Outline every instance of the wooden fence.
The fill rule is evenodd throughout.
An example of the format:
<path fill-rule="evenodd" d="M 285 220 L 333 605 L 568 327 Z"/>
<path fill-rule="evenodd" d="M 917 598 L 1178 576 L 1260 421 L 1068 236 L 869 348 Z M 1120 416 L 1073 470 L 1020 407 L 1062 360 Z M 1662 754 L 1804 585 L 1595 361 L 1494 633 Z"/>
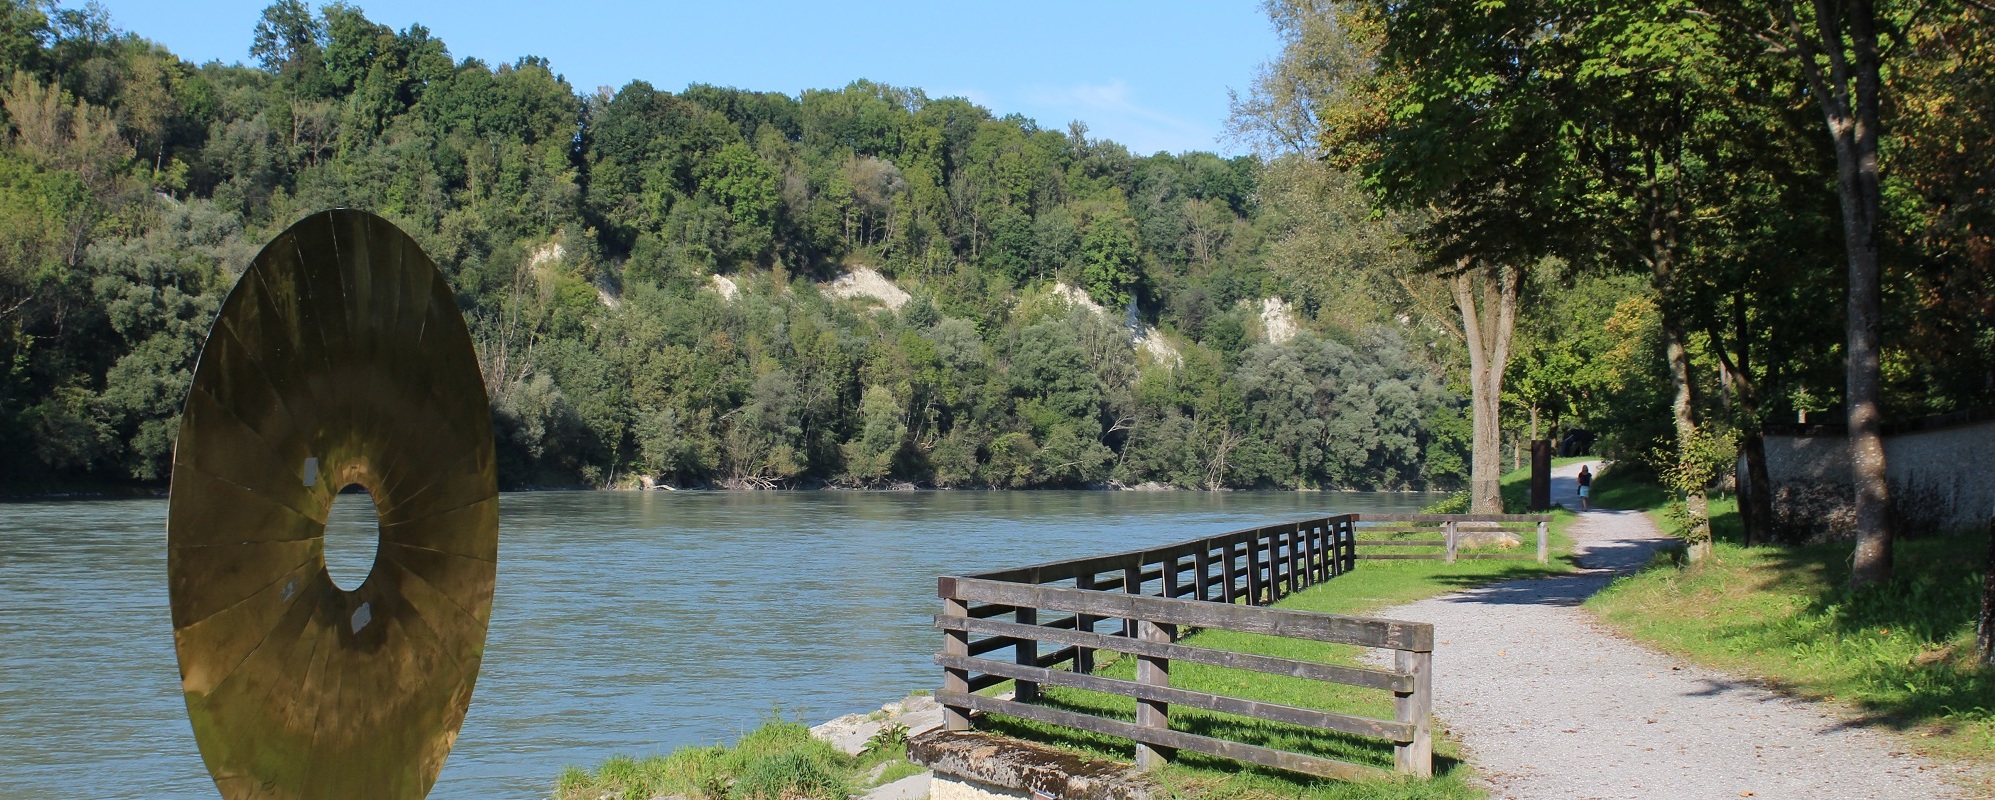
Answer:
<path fill-rule="evenodd" d="M 1503 560 L 1531 559 L 1532 555 L 1488 552 L 1461 553 L 1462 541 L 1474 535 L 1513 535 L 1522 540 L 1534 532 L 1536 537 L 1535 560 L 1542 565 L 1549 562 L 1548 528 L 1551 517 L 1546 515 L 1449 515 L 1427 514 L 1366 514 L 1358 521 L 1356 533 L 1371 536 L 1355 539 L 1354 546 L 1359 549 L 1357 559 L 1437 559 L 1452 563 L 1461 558 Z M 1405 549 L 1418 549 L 1423 552 L 1406 552 Z"/>
<path fill-rule="evenodd" d="M 1284 596 L 1348 572 L 1356 566 L 1360 516 L 1342 515 L 1230 533 L 1162 547 L 938 580 L 944 609 L 935 624 L 945 632 L 944 650 L 935 659 L 944 670 L 944 685 L 937 694 L 949 730 L 969 730 L 971 711 L 995 713 L 1131 739 L 1141 767 L 1155 766 L 1181 749 L 1314 775 L 1351 779 L 1386 773 L 1374 767 L 1173 730 L 1169 723 L 1169 706 L 1177 705 L 1393 742 L 1396 772 L 1431 776 L 1431 664 L 1434 633 L 1430 624 L 1266 608 Z M 1170 663 L 1175 660 L 1390 691 L 1394 696 L 1395 719 L 1385 720 L 1250 700 L 1170 686 Z M 1185 645 L 1177 640 L 1192 628 L 1228 630 L 1393 650 L 1393 666 L 1388 669 L 1343 666 Z M 1046 684 L 1131 696 L 1138 703 L 1133 723 L 1035 704 Z M 1135 681 L 1092 675 L 1096 649 L 1125 653 L 1137 659 Z M 1016 681 L 1013 700 L 975 693 L 1006 680 Z M 1008 647 L 1010 660 L 983 657 Z M 1041 642 L 1060 647 L 1042 654 Z"/>

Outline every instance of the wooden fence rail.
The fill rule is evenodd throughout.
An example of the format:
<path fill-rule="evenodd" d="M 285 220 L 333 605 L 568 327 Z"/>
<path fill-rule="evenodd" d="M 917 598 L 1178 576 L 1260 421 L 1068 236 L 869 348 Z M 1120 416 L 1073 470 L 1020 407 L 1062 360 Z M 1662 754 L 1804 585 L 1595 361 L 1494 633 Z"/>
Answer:
<path fill-rule="evenodd" d="M 1460 553 L 1463 540 L 1474 533 L 1512 534 L 1522 539 L 1533 532 L 1536 537 L 1535 561 L 1542 564 L 1549 563 L 1549 524 L 1551 517 L 1546 515 L 1450 515 L 1428 514 L 1365 514 L 1357 523 L 1356 534 L 1373 534 L 1370 538 L 1354 538 L 1353 547 L 1374 552 L 1359 552 L 1356 558 L 1371 560 L 1400 560 L 1409 559 L 1442 560 L 1451 564 L 1460 559 L 1516 560 L 1531 559 L 1532 555 L 1501 553 Z M 1429 552 L 1376 552 L 1386 548 L 1420 548 Z"/>
<path fill-rule="evenodd" d="M 1320 776 L 1353 779 L 1386 773 L 1373 767 L 1170 729 L 1169 709 L 1175 705 L 1391 741 L 1397 773 L 1432 775 L 1431 714 L 1432 625 L 1265 607 L 1285 596 L 1351 571 L 1358 558 L 1359 515 L 1343 515 L 1246 530 L 1161 547 L 938 580 L 944 612 L 935 619 L 946 640 L 935 661 L 944 669 L 944 685 L 937 694 L 949 730 L 969 730 L 971 711 L 996 713 L 1130 739 L 1136 743 L 1138 766 L 1156 766 L 1181 749 Z M 1393 693 L 1395 719 L 1385 720 L 1250 700 L 1170 686 L 1170 665 L 1174 660 L 1336 683 Z M 1386 649 L 1395 653 L 1391 669 L 1353 667 L 1191 646 L 1179 640 L 1193 629 L 1219 629 Z M 1133 723 L 1035 704 L 1042 686 L 1062 686 L 1129 696 L 1138 703 Z M 1138 662 L 1134 681 L 1092 675 L 1096 650 L 1126 653 Z M 976 694 L 1007 679 L 1016 682 L 1012 700 Z M 1011 658 L 983 657 L 1009 647 Z M 1042 642 L 1058 649 L 1041 653 Z"/>

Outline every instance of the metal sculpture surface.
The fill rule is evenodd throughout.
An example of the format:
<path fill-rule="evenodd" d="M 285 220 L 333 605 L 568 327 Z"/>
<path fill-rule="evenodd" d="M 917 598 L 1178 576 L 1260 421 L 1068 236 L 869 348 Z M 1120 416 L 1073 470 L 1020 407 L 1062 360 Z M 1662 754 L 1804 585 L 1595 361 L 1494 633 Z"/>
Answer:
<path fill-rule="evenodd" d="M 253 260 L 225 301 L 198 362 L 174 454 L 168 532 L 172 618 L 187 710 L 205 763 L 226 798 L 421 798 L 433 785 L 463 721 L 482 657 L 495 578 L 498 525 L 494 451 L 488 402 L 472 344 L 449 287 L 415 241 L 372 213 L 337 209 L 307 217 L 278 236 Z M 324 559 L 325 520 L 336 493 L 353 484 L 369 490 L 379 517 L 380 537 L 373 569 L 359 587 L 344 591 L 329 578 Z"/>

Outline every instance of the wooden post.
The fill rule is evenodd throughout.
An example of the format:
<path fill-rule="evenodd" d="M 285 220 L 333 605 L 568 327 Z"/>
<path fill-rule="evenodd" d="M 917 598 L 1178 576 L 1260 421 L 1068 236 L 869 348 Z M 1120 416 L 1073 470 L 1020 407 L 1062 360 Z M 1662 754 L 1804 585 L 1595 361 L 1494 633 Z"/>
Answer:
<path fill-rule="evenodd" d="M 1445 547 L 1445 555 L 1444 559 L 1446 563 L 1455 563 L 1457 559 L 1458 539 L 1457 521 L 1449 520 L 1444 523 Z"/>
<path fill-rule="evenodd" d="M 1303 544 L 1307 536 L 1300 525 L 1292 525 L 1287 533 L 1283 533 L 1283 539 L 1289 539 L 1289 595 L 1294 595 L 1309 585 L 1309 576 L 1305 572 L 1309 567 L 1309 547 Z"/>
<path fill-rule="evenodd" d="M 1142 569 L 1140 565 L 1125 567 L 1124 576 L 1124 591 L 1128 594 L 1141 594 L 1142 578 Z M 1124 618 L 1122 622 L 1122 636 L 1133 638 L 1137 635 L 1135 624 L 1136 619 Z"/>
<path fill-rule="evenodd" d="M 944 601 L 943 615 L 951 617 L 968 618 L 967 603 L 954 598 L 955 588 L 953 579 L 945 577 L 940 579 L 939 591 Z M 969 708 L 961 706 L 944 706 L 944 727 L 950 731 L 970 731 Z M 968 658 L 969 654 L 968 632 L 956 630 L 945 631 L 944 651 L 946 655 Z M 943 689 L 948 692 L 969 693 L 968 669 L 944 669 Z"/>
<path fill-rule="evenodd" d="M 1077 647 L 1073 669 L 1077 673 L 1092 673 L 1094 666 L 1094 648 Z M 1076 614 L 1075 625 L 1076 631 L 1090 633 L 1095 632 L 1095 624 L 1099 621 L 1099 617 L 1090 615 Z M 1095 581 L 1095 574 L 1089 573 L 1075 577 L 1075 588 L 1082 590 L 1093 590 Z"/>
<path fill-rule="evenodd" d="M 1164 687 L 1169 686 L 1169 660 L 1161 657 L 1138 655 L 1136 680 L 1141 684 Z M 1169 729 L 1168 704 L 1160 701 L 1138 699 L 1135 723 L 1144 728 Z M 1175 749 L 1137 742 L 1136 747 L 1136 764 L 1139 769 L 1148 770 L 1162 766 L 1174 756 Z M 1174 640 L 1175 626 L 1143 620 L 1139 622 L 1139 639 L 1149 642 L 1170 643 Z"/>
<path fill-rule="evenodd" d="M 1201 602 L 1209 599 L 1209 589 L 1211 560 L 1209 548 L 1202 548 L 1194 553 L 1194 567 L 1196 586 L 1194 597 Z"/>
<path fill-rule="evenodd" d="M 1356 559 L 1355 526 L 1355 520 L 1349 520 L 1344 525 L 1342 534 L 1344 541 L 1344 557 L 1345 561 L 1342 571 L 1349 572 L 1355 569 Z"/>
<path fill-rule="evenodd" d="M 1356 541 L 1356 519 L 1346 523 L 1343 533 L 1345 541 L 1345 562 L 1343 570 L 1349 572 L 1355 570 L 1357 558 Z"/>
<path fill-rule="evenodd" d="M 1038 644 L 1036 640 L 1014 638 L 1014 662 L 1022 666 L 1038 667 Z M 1040 698 L 1039 685 L 1035 682 L 1020 679 L 1015 681 L 1015 699 L 1021 702 L 1033 702 Z M 1036 625 L 1036 609 L 1028 607 L 1014 607 L 1014 621 L 1021 625 Z"/>
<path fill-rule="evenodd" d="M 1261 548 L 1256 540 L 1251 539 L 1244 543 L 1245 557 L 1245 604 L 1250 606 L 1261 605 L 1260 601 L 1263 585 L 1258 558 Z"/>
<path fill-rule="evenodd" d="M 1541 564 L 1548 564 L 1548 522 L 1542 520 L 1537 523 L 1537 561 Z"/>
<path fill-rule="evenodd" d="M 1322 547 L 1321 549 L 1320 523 L 1307 523 L 1307 527 L 1303 528 L 1304 556 L 1304 577 L 1306 586 L 1312 586 L 1323 581 L 1320 572 Z"/>
<path fill-rule="evenodd" d="M 1236 588 L 1239 578 L 1239 566 L 1234 542 L 1228 541 L 1223 547 L 1223 556 L 1221 566 L 1223 584 L 1220 595 L 1220 601 L 1231 604 L 1235 602 L 1238 593 Z"/>
<path fill-rule="evenodd" d="M 1410 692 L 1395 692 L 1395 715 L 1397 721 L 1414 725 L 1413 742 L 1395 744 L 1395 768 L 1397 772 L 1423 778 L 1432 778 L 1432 651 L 1420 652 L 1398 650 L 1395 654 L 1395 669 L 1413 676 L 1413 686 Z"/>
<path fill-rule="evenodd" d="M 1280 565 L 1279 532 L 1267 532 L 1266 537 L 1266 564 L 1267 574 L 1265 583 L 1266 591 L 1265 605 L 1272 606 L 1281 598 L 1280 583 Z"/>

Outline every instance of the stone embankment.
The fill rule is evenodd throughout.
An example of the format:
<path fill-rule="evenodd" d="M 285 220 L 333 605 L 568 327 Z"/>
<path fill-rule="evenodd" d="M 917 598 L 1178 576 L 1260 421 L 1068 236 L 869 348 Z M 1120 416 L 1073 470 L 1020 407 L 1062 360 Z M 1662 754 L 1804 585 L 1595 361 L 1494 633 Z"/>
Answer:
<path fill-rule="evenodd" d="M 905 725 L 909 738 L 940 728 L 943 722 L 943 709 L 926 695 L 912 695 L 902 700 L 885 704 L 877 711 L 865 714 L 847 714 L 811 728 L 812 735 L 831 744 L 849 755 L 858 755 L 874 736 L 891 725 Z M 929 796 L 931 772 L 922 772 L 877 787 L 862 796 L 859 800 L 926 800 Z M 879 777 L 875 774 L 868 777 L 868 782 Z"/>

